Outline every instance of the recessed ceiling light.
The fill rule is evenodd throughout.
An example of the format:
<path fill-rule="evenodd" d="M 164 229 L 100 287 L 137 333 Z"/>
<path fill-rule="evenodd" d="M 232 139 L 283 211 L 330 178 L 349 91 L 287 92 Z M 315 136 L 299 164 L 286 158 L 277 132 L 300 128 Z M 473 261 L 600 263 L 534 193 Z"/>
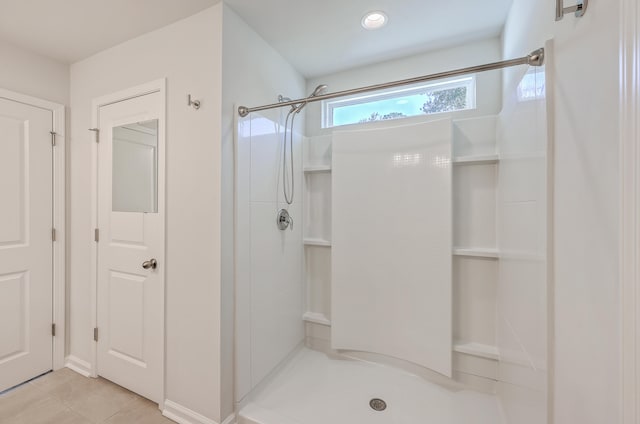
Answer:
<path fill-rule="evenodd" d="M 373 30 L 381 28 L 387 24 L 388 20 L 388 16 L 384 12 L 380 11 L 373 11 L 366 14 L 362 19 L 361 24 L 365 29 L 369 30 Z"/>

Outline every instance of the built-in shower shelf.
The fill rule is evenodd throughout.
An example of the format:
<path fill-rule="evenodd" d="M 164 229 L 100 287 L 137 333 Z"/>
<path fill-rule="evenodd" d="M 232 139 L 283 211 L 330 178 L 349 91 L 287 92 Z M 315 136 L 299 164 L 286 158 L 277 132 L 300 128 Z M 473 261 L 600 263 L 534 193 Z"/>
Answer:
<path fill-rule="evenodd" d="M 326 240 L 322 239 L 314 239 L 308 238 L 310 239 L 304 239 L 303 242 L 305 246 L 330 247 L 332 245 L 331 241 Z"/>
<path fill-rule="evenodd" d="M 304 170 L 305 173 L 316 173 L 331 172 L 331 165 L 324 165 L 320 166 L 313 166 L 305 167 Z"/>
<path fill-rule="evenodd" d="M 454 344 L 453 351 L 455 352 L 469 355 L 493 360 L 499 360 L 499 352 L 497 347 L 473 342 L 458 342 Z"/>
<path fill-rule="evenodd" d="M 500 160 L 499 156 L 496 154 L 492 155 L 480 155 L 464 156 L 454 157 L 452 161 L 456 165 L 469 165 L 492 164 L 498 164 Z M 324 173 L 333 171 L 331 165 L 321 165 L 319 166 L 309 166 L 304 168 L 305 173 Z"/>
<path fill-rule="evenodd" d="M 496 259 L 500 258 L 500 253 L 497 249 L 491 248 L 453 248 L 453 256 L 474 257 L 478 257 Z"/>
<path fill-rule="evenodd" d="M 331 326 L 331 322 L 325 315 L 321 313 L 308 312 L 303 315 L 303 321 L 313 323 L 325 326 Z"/>
<path fill-rule="evenodd" d="M 492 164 L 498 164 L 500 159 L 498 155 L 475 155 L 471 156 L 464 156 L 454 157 L 452 162 L 456 165 L 469 165 Z"/>

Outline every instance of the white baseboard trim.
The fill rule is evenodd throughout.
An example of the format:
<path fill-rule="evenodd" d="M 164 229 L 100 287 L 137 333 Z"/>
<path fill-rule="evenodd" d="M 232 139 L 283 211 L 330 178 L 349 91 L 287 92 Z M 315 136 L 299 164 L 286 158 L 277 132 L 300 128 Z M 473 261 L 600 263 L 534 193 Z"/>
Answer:
<path fill-rule="evenodd" d="M 91 372 L 91 364 L 83 360 L 72 355 L 68 355 L 65 359 L 65 363 L 64 366 L 86 377 L 91 377 L 92 373 Z"/>
<path fill-rule="evenodd" d="M 166 399 L 164 403 L 164 408 L 162 412 L 162 415 L 180 424 L 219 424 L 215 421 L 210 419 L 175 402 Z M 232 414 L 224 420 L 222 424 L 231 424 L 235 423 L 235 414 Z"/>
<path fill-rule="evenodd" d="M 233 413 L 227 417 L 222 423 L 223 424 L 235 424 L 236 422 L 236 415 Z"/>

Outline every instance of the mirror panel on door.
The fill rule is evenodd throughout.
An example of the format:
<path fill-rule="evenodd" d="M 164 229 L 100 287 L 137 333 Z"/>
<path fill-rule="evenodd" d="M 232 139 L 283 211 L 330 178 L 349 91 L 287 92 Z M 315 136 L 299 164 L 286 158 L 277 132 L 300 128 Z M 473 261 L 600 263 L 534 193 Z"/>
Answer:
<path fill-rule="evenodd" d="M 158 119 L 122 125 L 113 128 L 113 158 L 112 211 L 117 212 L 130 212 L 157 213 L 157 177 Z"/>

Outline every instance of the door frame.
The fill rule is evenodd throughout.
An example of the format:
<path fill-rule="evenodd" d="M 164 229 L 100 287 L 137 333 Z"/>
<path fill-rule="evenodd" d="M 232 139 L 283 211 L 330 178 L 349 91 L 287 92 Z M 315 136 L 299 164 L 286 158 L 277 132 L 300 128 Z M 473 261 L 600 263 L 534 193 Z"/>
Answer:
<path fill-rule="evenodd" d="M 640 8 L 636 0 L 622 0 L 620 10 L 620 138 L 619 142 L 620 184 L 620 266 L 621 342 L 621 400 L 622 424 L 640 424 L 640 91 Z"/>
<path fill-rule="evenodd" d="M 53 243 L 52 298 L 53 314 L 52 319 L 56 326 L 55 335 L 53 339 L 52 364 L 53 371 L 65 367 L 66 327 L 66 232 L 65 226 L 66 220 L 66 170 L 65 166 L 66 152 L 66 123 L 65 106 L 60 104 L 0 88 L 0 98 L 47 110 L 52 112 L 52 130 L 55 134 L 55 144 L 52 151 L 52 197 L 53 201 L 52 208 L 52 224 L 56 231 L 56 239 Z"/>
<path fill-rule="evenodd" d="M 166 153 L 167 149 L 166 126 L 166 78 L 162 78 L 153 81 L 93 99 L 92 104 L 92 128 L 99 128 L 99 112 L 101 107 L 154 93 L 160 93 L 161 103 L 160 123 L 158 129 L 160 137 L 165 140 L 164 153 L 165 163 L 159 163 L 159 168 L 164 167 L 165 220 L 164 224 L 165 234 L 165 239 L 163 247 L 165 255 L 165 264 L 167 251 L 166 246 L 166 194 L 167 190 L 166 183 Z M 95 137 L 100 137 L 99 132 L 89 136 L 92 144 L 91 153 L 91 185 L 92 189 L 91 198 L 91 232 L 98 227 L 98 152 L 98 144 Z M 97 328 L 98 280 L 98 243 L 94 239 L 91 245 L 91 262 L 90 266 L 91 280 L 91 328 Z M 163 293 L 162 312 L 164 319 L 162 330 L 162 394 L 159 406 L 162 410 L 166 394 L 166 267 L 163 282 Z M 97 361 L 97 344 L 92 337 L 91 350 L 90 377 L 98 378 Z"/>

